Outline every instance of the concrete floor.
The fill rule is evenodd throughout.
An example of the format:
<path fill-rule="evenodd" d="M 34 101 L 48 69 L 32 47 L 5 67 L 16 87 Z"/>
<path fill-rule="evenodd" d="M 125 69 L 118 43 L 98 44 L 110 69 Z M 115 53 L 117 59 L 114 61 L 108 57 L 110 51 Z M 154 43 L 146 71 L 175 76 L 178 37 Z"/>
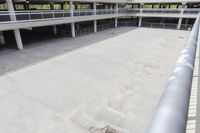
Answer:
<path fill-rule="evenodd" d="M 162 93 L 166 82 L 172 71 L 176 61 L 184 45 L 189 34 L 188 30 L 186 31 L 139 28 L 120 28 L 105 31 L 94 34 L 78 37 L 74 39 L 65 38 L 39 42 L 26 46 L 24 51 L 19 51 L 7 50 L 1 51 L 0 62 L 1 69 L 0 86 L 0 133 L 88 133 L 93 132 L 100 133 L 104 133 L 104 127 L 109 127 L 116 130 L 121 133 L 144 133 L 148 123 Z"/>

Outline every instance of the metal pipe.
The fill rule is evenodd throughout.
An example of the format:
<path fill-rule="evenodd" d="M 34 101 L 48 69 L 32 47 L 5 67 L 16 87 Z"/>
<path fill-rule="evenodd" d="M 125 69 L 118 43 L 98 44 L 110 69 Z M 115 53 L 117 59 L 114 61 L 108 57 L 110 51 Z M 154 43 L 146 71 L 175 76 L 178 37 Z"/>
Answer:
<path fill-rule="evenodd" d="M 195 57 L 197 46 L 197 42 L 199 33 L 200 15 L 198 15 L 192 30 L 185 46 L 177 62 L 174 70 L 166 85 L 164 92 L 154 113 L 151 121 L 146 131 L 146 133 L 185 133 L 187 121 L 189 104 L 191 88 L 193 72 Z"/>

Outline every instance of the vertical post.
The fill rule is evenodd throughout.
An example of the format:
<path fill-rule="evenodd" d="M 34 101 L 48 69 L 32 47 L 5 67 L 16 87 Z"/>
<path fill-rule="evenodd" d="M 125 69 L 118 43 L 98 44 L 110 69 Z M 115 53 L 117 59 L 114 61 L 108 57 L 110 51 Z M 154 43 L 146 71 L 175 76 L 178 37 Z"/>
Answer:
<path fill-rule="evenodd" d="M 70 12 L 70 16 L 73 17 L 74 15 L 74 14 L 73 1 L 72 0 L 69 2 Z"/>
<path fill-rule="evenodd" d="M 141 27 L 142 21 L 142 17 L 139 17 L 139 20 L 138 27 Z"/>
<path fill-rule="evenodd" d="M 96 2 L 93 2 L 93 10 L 95 16 L 97 14 L 96 9 Z M 94 20 L 94 32 L 97 32 L 97 20 Z"/>
<path fill-rule="evenodd" d="M 53 25 L 53 34 L 56 35 L 57 35 L 57 29 L 56 25 Z M 53 10 L 54 10 L 54 2 L 50 2 L 50 10 Z M 54 11 L 53 12 L 53 18 L 55 18 L 55 14 Z"/>
<path fill-rule="evenodd" d="M 185 25 L 189 25 L 188 24 L 189 19 L 187 18 L 186 17 Z"/>
<path fill-rule="evenodd" d="M 10 13 L 10 17 L 11 21 L 16 21 L 17 20 L 15 14 L 14 6 L 12 0 L 6 0 L 7 6 L 8 6 L 8 10 Z M 15 29 L 14 31 L 14 35 L 16 40 L 17 46 L 18 49 L 21 50 L 23 49 L 22 38 L 21 40 L 20 30 L 19 29 Z"/>
<path fill-rule="evenodd" d="M 181 28 L 182 20 L 184 18 L 180 17 L 178 22 L 177 29 L 180 29 Z M 186 7 L 186 3 L 182 3 L 181 15 L 183 15 L 184 11 L 184 10 Z"/>
<path fill-rule="evenodd" d="M 56 25 L 53 25 L 53 34 L 56 35 L 57 35 L 57 29 Z"/>
<path fill-rule="evenodd" d="M 69 4 L 70 8 L 70 16 L 73 17 L 74 15 L 74 11 L 73 2 L 74 1 L 70 0 Z M 71 23 L 71 32 L 73 39 L 75 36 L 75 23 Z"/>
<path fill-rule="evenodd" d="M 0 30 L 0 44 L 5 45 L 5 40 L 2 32 Z"/>
<path fill-rule="evenodd" d="M 119 9 L 119 5 L 120 4 L 116 3 L 115 8 L 115 13 L 118 14 Z M 115 18 L 115 28 L 119 27 L 118 26 L 118 18 Z"/>
<path fill-rule="evenodd" d="M 75 33 L 75 23 L 71 23 L 71 29 L 72 37 L 74 38 L 76 36 Z"/>
<path fill-rule="evenodd" d="M 140 13 L 141 15 L 144 5 L 144 3 L 140 3 Z"/>
<path fill-rule="evenodd" d="M 93 10 L 95 16 L 96 14 L 96 2 L 93 2 Z"/>
<path fill-rule="evenodd" d="M 120 4 L 116 3 L 115 8 L 115 13 L 118 14 L 119 9 L 119 5 Z"/>
<path fill-rule="evenodd" d="M 94 20 L 94 32 L 97 32 L 97 20 Z"/>
<path fill-rule="evenodd" d="M 15 39 L 16 39 L 17 46 L 19 50 L 23 50 L 23 46 L 21 36 L 19 28 L 18 30 L 14 30 Z"/>
<path fill-rule="evenodd" d="M 119 27 L 118 26 L 118 18 L 115 18 L 115 28 Z"/>
<path fill-rule="evenodd" d="M 177 29 L 180 29 L 181 27 L 182 22 L 182 18 L 179 18 L 178 25 L 177 24 Z"/>

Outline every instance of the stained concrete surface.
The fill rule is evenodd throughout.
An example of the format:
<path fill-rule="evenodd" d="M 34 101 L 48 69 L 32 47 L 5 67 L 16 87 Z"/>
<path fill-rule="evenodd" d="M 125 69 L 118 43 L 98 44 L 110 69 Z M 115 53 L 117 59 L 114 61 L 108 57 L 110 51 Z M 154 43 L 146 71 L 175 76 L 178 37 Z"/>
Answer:
<path fill-rule="evenodd" d="M 57 132 L 62 133 L 85 133 L 94 132 L 102 133 L 106 127 L 121 133 L 144 133 L 148 123 L 163 91 L 166 82 L 172 71 L 176 61 L 180 53 L 183 48 L 189 33 L 188 31 L 168 30 L 159 29 L 137 28 L 128 27 L 130 28 L 121 28 L 109 30 L 89 35 L 78 37 L 74 39 L 57 39 L 49 41 L 44 41 L 25 46 L 25 51 L 19 51 L 7 50 L 1 51 L 0 62 L 1 67 L 0 88 L 0 133 L 53 133 Z"/>

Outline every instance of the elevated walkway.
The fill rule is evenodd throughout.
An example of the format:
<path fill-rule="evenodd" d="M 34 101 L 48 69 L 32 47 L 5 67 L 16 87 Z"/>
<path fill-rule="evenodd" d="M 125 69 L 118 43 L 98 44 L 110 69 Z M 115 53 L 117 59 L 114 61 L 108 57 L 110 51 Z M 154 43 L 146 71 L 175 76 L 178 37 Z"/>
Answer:
<path fill-rule="evenodd" d="M 153 9 L 134 9 L 130 10 L 119 10 L 117 14 L 114 10 L 97 10 L 95 13 L 94 10 L 80 10 L 74 11 L 73 16 L 72 18 L 69 11 L 59 11 L 55 10 L 51 11 L 25 11 L 5 12 L 1 12 L 0 15 L 0 31 L 10 30 L 15 29 L 19 29 L 44 26 L 53 25 L 72 23 L 86 21 L 98 20 L 101 19 L 116 18 L 129 16 L 130 17 L 154 17 L 175 18 L 196 18 L 200 10 L 200 9 L 186 9 L 182 12 L 181 13 L 181 9 L 161 9 L 157 10 Z M 10 20 L 10 15 L 12 16 L 16 16 L 16 20 L 14 21 Z"/>

